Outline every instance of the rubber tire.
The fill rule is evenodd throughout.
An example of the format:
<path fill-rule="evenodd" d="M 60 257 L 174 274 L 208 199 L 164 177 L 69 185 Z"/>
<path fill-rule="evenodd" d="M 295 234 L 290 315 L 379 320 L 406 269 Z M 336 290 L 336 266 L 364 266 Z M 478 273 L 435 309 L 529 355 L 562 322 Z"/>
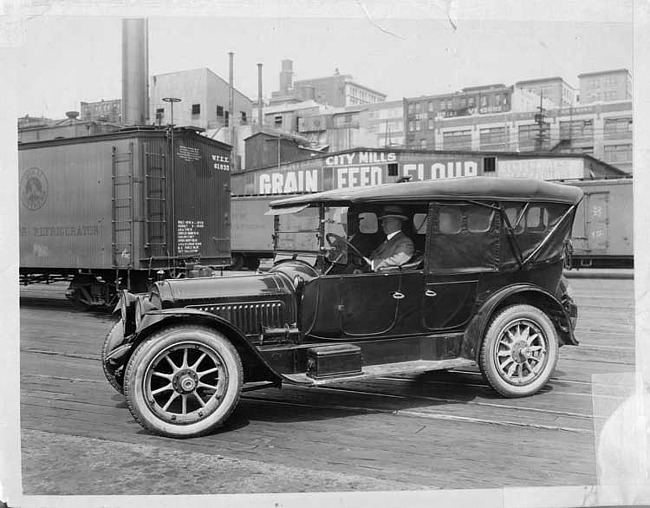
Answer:
<path fill-rule="evenodd" d="M 557 333 L 553 324 L 546 314 L 538 308 L 527 304 L 516 304 L 508 307 L 499 312 L 492 320 L 484 338 L 480 352 L 479 367 L 486 380 L 495 391 L 505 397 L 512 398 L 531 396 L 543 388 L 550 378 L 558 361 L 559 349 Z M 523 318 L 533 321 L 545 334 L 547 341 L 547 361 L 540 375 L 529 384 L 522 386 L 512 385 L 502 378 L 494 362 L 492 354 L 499 338 L 505 327 L 514 320 Z"/>
<path fill-rule="evenodd" d="M 121 320 L 118 320 L 113 326 L 107 335 L 102 346 L 101 357 L 101 361 L 102 369 L 106 378 L 110 384 L 118 393 L 124 394 L 123 385 L 119 383 L 113 374 L 109 371 L 107 369 L 104 361 L 106 357 L 115 345 L 119 344 L 123 338 L 123 332 L 116 336 L 117 330 L 122 324 Z"/>
<path fill-rule="evenodd" d="M 142 427 L 155 434 L 176 438 L 191 438 L 209 434 L 224 423 L 235 408 L 239 400 L 243 383 L 243 366 L 238 352 L 228 339 L 214 330 L 204 327 L 188 325 L 167 328 L 153 335 L 138 346 L 128 362 L 125 375 L 124 392 L 131 414 Z M 222 402 L 213 412 L 197 422 L 183 425 L 167 423 L 156 416 L 149 408 L 144 397 L 143 386 L 147 364 L 163 349 L 182 343 L 185 339 L 201 343 L 217 352 L 223 361 L 228 372 L 228 384 Z"/>

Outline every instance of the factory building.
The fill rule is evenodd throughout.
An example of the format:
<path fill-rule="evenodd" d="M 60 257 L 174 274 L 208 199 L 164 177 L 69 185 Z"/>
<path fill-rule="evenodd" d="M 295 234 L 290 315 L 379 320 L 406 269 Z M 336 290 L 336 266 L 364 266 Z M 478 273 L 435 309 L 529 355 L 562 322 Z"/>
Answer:
<path fill-rule="evenodd" d="M 173 106 L 174 124 L 180 126 L 192 126 L 206 129 L 218 129 L 230 126 L 232 116 L 235 125 L 245 125 L 251 122 L 253 101 L 235 88 L 234 93 L 234 112 L 229 112 L 230 84 L 206 67 L 190 70 L 169 73 L 153 76 L 150 95 L 150 110 L 152 114 L 152 123 L 163 125 L 171 123 L 171 105 L 162 99 L 171 96 L 182 100 Z"/>

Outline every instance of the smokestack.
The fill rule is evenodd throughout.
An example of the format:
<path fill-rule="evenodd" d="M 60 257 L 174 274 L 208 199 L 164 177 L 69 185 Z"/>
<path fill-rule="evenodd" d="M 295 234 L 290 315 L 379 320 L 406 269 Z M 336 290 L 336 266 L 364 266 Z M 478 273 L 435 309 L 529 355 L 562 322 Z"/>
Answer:
<path fill-rule="evenodd" d="M 229 117 L 230 127 L 234 127 L 234 69 L 234 53 L 229 51 L 229 113 Z"/>
<path fill-rule="evenodd" d="M 235 132 L 235 119 L 234 88 L 234 53 L 229 51 L 229 108 L 230 112 L 229 117 L 230 143 L 232 147 L 231 166 L 232 170 L 238 170 L 235 160 L 237 155 Z"/>
<path fill-rule="evenodd" d="M 262 72 L 262 63 L 257 63 L 258 69 L 258 123 L 261 129 L 263 123 L 263 95 Z"/>
<path fill-rule="evenodd" d="M 146 19 L 124 19 L 122 25 L 122 42 L 123 46 L 122 61 L 122 123 L 126 125 L 147 125 L 149 104 L 148 91 L 148 23 Z"/>

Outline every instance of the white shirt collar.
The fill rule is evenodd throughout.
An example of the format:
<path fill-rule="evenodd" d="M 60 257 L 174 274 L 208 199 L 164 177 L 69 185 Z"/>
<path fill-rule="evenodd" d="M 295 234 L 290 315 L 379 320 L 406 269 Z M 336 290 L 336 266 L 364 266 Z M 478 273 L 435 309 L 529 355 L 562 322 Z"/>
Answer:
<path fill-rule="evenodd" d="M 387 235 L 387 241 L 391 240 L 394 236 L 401 232 L 401 230 L 399 230 Z"/>

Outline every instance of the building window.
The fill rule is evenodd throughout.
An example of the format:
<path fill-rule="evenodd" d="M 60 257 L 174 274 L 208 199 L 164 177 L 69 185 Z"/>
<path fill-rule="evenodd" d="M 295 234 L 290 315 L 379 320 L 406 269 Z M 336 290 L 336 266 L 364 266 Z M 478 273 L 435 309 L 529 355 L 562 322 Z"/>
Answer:
<path fill-rule="evenodd" d="M 413 121 L 409 121 L 408 128 L 409 131 L 414 131 L 415 129 L 415 122 Z"/>
<path fill-rule="evenodd" d="M 428 110 L 429 112 L 433 112 L 434 110 L 434 104 L 433 102 L 429 102 L 428 105 Z"/>
<path fill-rule="evenodd" d="M 414 113 L 414 104 L 410 103 L 409 105 L 408 103 L 408 113 L 410 114 Z"/>
<path fill-rule="evenodd" d="M 446 102 L 444 101 L 440 101 L 440 111 L 445 111 L 446 109 Z"/>
<path fill-rule="evenodd" d="M 632 132 L 632 118 L 628 117 L 624 118 L 606 118 L 604 125 L 604 139 L 631 136 Z"/>
<path fill-rule="evenodd" d="M 224 107 L 222 106 L 216 106 L 216 113 L 217 117 L 223 117 L 224 115 Z"/>
<path fill-rule="evenodd" d="M 481 96 L 480 99 L 480 103 L 481 107 L 486 107 L 488 104 L 488 97 L 486 96 Z"/>
<path fill-rule="evenodd" d="M 274 120 L 274 125 L 279 126 L 281 126 L 283 122 L 283 120 L 282 115 L 275 115 Z"/>
<path fill-rule="evenodd" d="M 443 149 L 452 149 L 456 150 L 467 149 L 471 149 L 471 131 L 467 130 L 460 131 L 453 131 L 443 132 Z"/>
<path fill-rule="evenodd" d="M 484 165 L 484 173 L 491 173 L 496 172 L 496 157 L 486 157 L 483 159 Z"/>
<path fill-rule="evenodd" d="M 192 104 L 192 108 L 191 113 L 193 115 L 200 115 L 200 104 Z"/>
<path fill-rule="evenodd" d="M 472 108 L 475 107 L 476 103 L 475 102 L 475 97 L 471 96 L 468 99 L 468 107 Z"/>
<path fill-rule="evenodd" d="M 619 163 L 625 163 L 632 162 L 632 144 L 624 144 L 622 145 L 606 145 L 604 148 L 604 161 L 610 163 L 614 164 Z"/>
<path fill-rule="evenodd" d="M 247 116 L 246 112 L 242 112 L 244 111 L 240 112 L 241 118 L 241 124 L 244 124 L 244 126 L 247 122 Z"/>
<path fill-rule="evenodd" d="M 518 132 L 519 150 L 549 149 L 550 144 L 550 124 L 544 123 L 540 132 L 540 128 L 538 124 L 520 125 L 518 128 Z"/>
<path fill-rule="evenodd" d="M 229 112 L 227 111 L 225 111 L 224 124 L 225 127 L 228 127 L 229 125 Z"/>
<path fill-rule="evenodd" d="M 388 176 L 398 176 L 398 164 L 396 163 L 389 163 L 388 166 Z"/>
<path fill-rule="evenodd" d="M 429 119 L 428 122 L 428 128 L 429 130 L 433 130 L 434 128 L 434 121 L 433 119 Z"/>
<path fill-rule="evenodd" d="M 586 138 L 593 139 L 593 120 L 578 120 L 574 121 L 560 121 L 560 139 L 567 140 Z"/>
<path fill-rule="evenodd" d="M 422 149 L 426 149 L 427 147 L 427 140 L 425 139 L 421 139 L 420 142 L 420 148 Z"/>
<path fill-rule="evenodd" d="M 156 111 L 156 120 L 162 120 L 164 116 L 164 108 L 157 108 Z"/>
<path fill-rule="evenodd" d="M 496 127 L 492 128 L 480 129 L 479 133 L 480 139 L 480 148 L 488 150 L 502 150 L 507 149 L 507 136 L 505 127 Z"/>
<path fill-rule="evenodd" d="M 415 129 L 416 131 L 420 131 L 421 129 L 421 124 L 420 120 L 416 120 L 415 123 Z"/>

